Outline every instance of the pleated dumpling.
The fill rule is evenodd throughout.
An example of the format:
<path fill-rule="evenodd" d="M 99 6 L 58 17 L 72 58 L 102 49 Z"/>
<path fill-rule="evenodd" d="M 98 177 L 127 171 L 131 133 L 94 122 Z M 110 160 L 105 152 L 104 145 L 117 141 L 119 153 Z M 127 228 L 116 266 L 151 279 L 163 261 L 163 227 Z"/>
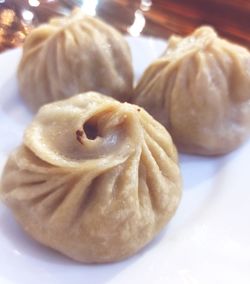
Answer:
<path fill-rule="evenodd" d="M 88 263 L 110 262 L 120 260 L 134 254 L 154 238 L 173 215 L 180 201 L 181 189 L 180 172 L 177 159 L 177 152 L 167 131 L 145 111 L 137 106 L 126 103 L 121 103 L 109 97 L 103 96 L 97 93 L 90 92 L 43 106 L 25 133 L 23 144 L 11 154 L 3 172 L 1 188 L 1 195 L 5 203 L 10 207 L 25 230 L 36 240 L 76 260 Z"/>
<path fill-rule="evenodd" d="M 201 27 L 188 37 L 182 38 L 175 36 L 170 38 L 168 47 L 164 55 L 150 65 L 143 75 L 136 88 L 134 102 L 142 106 L 167 128 L 180 151 L 198 154 L 211 155 L 225 154 L 233 150 L 246 140 L 250 132 L 250 54 L 247 49 L 220 38 L 211 27 Z"/>
<path fill-rule="evenodd" d="M 128 101 L 133 91 L 133 74 L 130 50 L 128 44 L 120 33 L 112 27 L 97 18 L 85 15 L 82 11 L 74 10 L 70 16 L 51 19 L 48 24 L 44 24 L 33 30 L 28 36 L 24 44 L 22 57 L 18 70 L 18 77 L 20 93 L 29 108 L 35 111 L 43 104 L 65 98 L 82 92 L 93 91 L 97 91 L 116 98 L 121 101 Z"/>

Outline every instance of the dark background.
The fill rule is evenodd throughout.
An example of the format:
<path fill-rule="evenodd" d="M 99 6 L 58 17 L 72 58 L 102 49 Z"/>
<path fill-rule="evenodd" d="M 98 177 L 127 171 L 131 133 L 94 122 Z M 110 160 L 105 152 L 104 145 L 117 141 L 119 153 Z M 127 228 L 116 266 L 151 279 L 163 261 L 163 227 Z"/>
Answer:
<path fill-rule="evenodd" d="M 140 0 L 99 0 L 96 9 L 97 15 L 113 25 L 126 34 L 128 29 L 135 21 L 135 13 L 141 15 L 146 21 L 141 34 L 164 38 L 168 38 L 171 34 L 176 33 L 181 35 L 185 35 L 191 32 L 197 27 L 201 25 L 213 25 L 222 36 L 244 45 L 250 48 L 250 0 L 152 0 L 152 6 L 148 5 L 147 9 L 142 5 Z M 20 45 L 31 29 L 42 22 L 46 22 L 49 18 L 55 15 L 64 15 L 69 13 L 72 8 L 82 5 L 84 1 L 70 0 L 59 1 L 55 0 L 40 0 L 38 6 L 32 6 L 28 0 L 20 1 L 22 0 L 0 0 L 0 51 Z M 32 21 L 26 21 L 22 16 L 22 10 L 27 9 L 34 14 Z M 151 1 L 143 0 L 147 3 Z"/>

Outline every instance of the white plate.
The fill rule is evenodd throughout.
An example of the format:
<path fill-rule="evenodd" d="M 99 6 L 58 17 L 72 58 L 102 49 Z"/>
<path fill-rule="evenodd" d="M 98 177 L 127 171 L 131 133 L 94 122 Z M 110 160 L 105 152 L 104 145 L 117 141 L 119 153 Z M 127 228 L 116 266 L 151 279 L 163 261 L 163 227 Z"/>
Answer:
<path fill-rule="evenodd" d="M 98 283 L 120 284 L 147 283 L 168 284 L 250 284 L 250 177 L 249 172 L 250 142 L 231 154 L 218 158 L 206 158 L 184 155 L 180 156 L 184 185 L 184 191 L 182 201 L 176 215 L 170 223 L 156 239 L 141 252 L 125 261 L 113 264 L 99 265 L 87 265 L 79 264 L 44 247 L 29 238 L 16 223 L 11 213 L 4 205 L 0 204 L 0 284 L 37 284 L 44 283 L 49 284 L 84 283 L 89 284 Z M 17 49 L 0 55 L 0 165 L 3 166 L 9 152 L 21 142 L 23 130 L 32 117 L 28 112 L 18 95 L 15 73 L 21 52 Z M 142 38 L 128 38 L 129 43 L 132 49 L 136 74 L 137 78 L 150 61 L 161 53 L 165 47 L 165 43 L 159 40 Z"/>

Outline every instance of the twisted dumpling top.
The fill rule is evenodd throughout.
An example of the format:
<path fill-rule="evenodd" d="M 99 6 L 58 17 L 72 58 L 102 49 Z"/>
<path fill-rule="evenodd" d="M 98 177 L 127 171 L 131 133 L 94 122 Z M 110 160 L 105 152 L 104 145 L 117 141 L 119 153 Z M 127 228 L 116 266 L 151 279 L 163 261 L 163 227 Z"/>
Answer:
<path fill-rule="evenodd" d="M 84 168 L 99 165 L 105 169 L 123 161 L 127 159 L 129 155 L 142 151 L 145 140 L 155 139 L 161 144 L 160 151 L 164 150 L 172 159 L 176 160 L 177 156 L 175 148 L 171 143 L 171 139 L 165 128 L 151 118 L 143 109 L 137 106 L 126 103 L 121 104 L 111 98 L 92 92 L 87 93 L 75 96 L 66 101 L 59 101 L 54 104 L 49 104 L 40 109 L 37 115 L 25 132 L 24 139 L 24 143 L 37 157 L 50 164 L 56 166 L 74 169 Z M 154 138 L 150 137 L 152 132 Z"/>

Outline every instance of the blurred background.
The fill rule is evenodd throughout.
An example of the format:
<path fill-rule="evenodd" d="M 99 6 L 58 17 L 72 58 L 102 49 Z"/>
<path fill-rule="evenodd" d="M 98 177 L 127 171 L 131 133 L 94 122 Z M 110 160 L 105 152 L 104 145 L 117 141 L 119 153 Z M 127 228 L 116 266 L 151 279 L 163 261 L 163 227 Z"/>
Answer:
<path fill-rule="evenodd" d="M 249 48 L 250 46 L 250 0 L 143 0 L 64 0 L 60 1 L 56 0 L 0 0 L 0 52 L 22 45 L 26 36 L 33 28 L 41 23 L 46 22 L 52 17 L 56 15 L 67 15 L 75 6 L 79 7 L 88 14 L 98 16 L 124 33 L 135 37 L 143 35 L 163 38 L 167 39 L 171 34 L 175 33 L 181 35 L 185 35 L 191 32 L 197 27 L 204 24 L 211 25 L 216 28 L 221 35 L 231 40 L 242 44 Z"/>

